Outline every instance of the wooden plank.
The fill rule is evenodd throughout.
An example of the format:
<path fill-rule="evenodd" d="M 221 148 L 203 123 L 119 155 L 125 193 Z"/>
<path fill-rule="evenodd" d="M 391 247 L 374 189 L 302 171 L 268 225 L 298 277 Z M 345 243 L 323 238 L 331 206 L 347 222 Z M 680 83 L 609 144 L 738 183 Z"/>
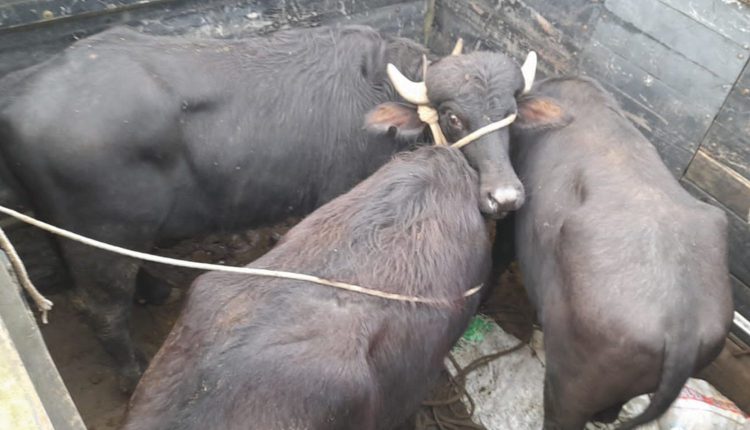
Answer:
<path fill-rule="evenodd" d="M 23 430 L 55 430 L 36 392 L 28 374 L 11 340 L 8 331 L 0 318 L 0 428 Z"/>
<path fill-rule="evenodd" d="M 116 25 L 128 25 L 146 33 L 170 35 L 184 35 L 196 37 L 234 38 L 261 33 L 266 33 L 290 27 L 311 27 L 338 20 L 343 23 L 354 17 L 367 24 L 367 16 L 375 16 L 380 22 L 384 22 L 375 11 L 381 8 L 404 4 L 399 0 L 348 0 L 336 3 L 336 7 L 332 6 L 330 0 L 311 0 L 291 2 L 238 2 L 231 0 L 181 0 L 166 4 L 152 1 L 129 11 L 114 10 L 107 13 L 39 24 L 18 29 L 0 29 L 0 76 L 15 70 L 35 64 L 48 58 L 77 40 L 99 32 Z M 403 9 L 410 11 L 414 9 L 411 1 Z M 398 20 L 390 22 L 398 25 Z"/>
<path fill-rule="evenodd" d="M 0 259 L 0 320 L 6 326 L 12 343 L 26 370 L 38 396 L 44 406 L 44 410 L 53 424 L 56 430 L 84 430 L 85 427 L 48 351 L 34 317 L 26 304 L 21 292 L 9 276 L 7 260 L 4 255 Z M 50 315 L 54 324 L 55 309 Z M 65 323 L 60 320 L 56 323 Z"/>
<path fill-rule="evenodd" d="M 731 40 L 740 45 L 750 44 L 750 12 L 748 6 L 737 1 L 715 0 L 659 0 L 726 38 Z"/>
<path fill-rule="evenodd" d="M 730 272 L 743 284 L 750 285 L 750 225 L 746 222 L 738 217 L 718 201 L 689 180 L 684 178 L 680 182 L 683 187 L 700 200 L 720 208 L 726 212 L 729 223 L 728 227 L 729 259 Z M 750 314 L 742 314 L 749 318 Z"/>
<path fill-rule="evenodd" d="M 591 33 L 589 29 L 593 29 L 600 16 L 603 9 L 602 2 L 593 2 L 590 0 L 571 0 L 552 2 L 548 0 L 524 0 L 524 3 L 530 7 L 552 26 L 568 36 L 574 44 L 580 48 L 585 45 Z"/>
<path fill-rule="evenodd" d="M 593 39 L 580 55 L 580 69 L 588 74 L 611 84 L 622 91 L 652 117 L 656 121 L 649 124 L 651 129 L 663 129 L 676 133 L 677 141 L 668 142 L 693 152 L 710 126 L 718 106 L 711 107 L 692 102 L 682 94 L 641 68 L 611 50 L 598 40 Z"/>
<path fill-rule="evenodd" d="M 674 90 L 673 95 L 683 104 L 704 106 L 703 115 L 718 112 L 734 83 L 736 76 L 729 79 L 721 78 L 702 65 L 696 64 L 664 44 L 641 32 L 619 22 L 605 15 L 597 24 L 593 33 L 593 38 L 616 54 L 645 72 L 642 77 L 645 86 L 649 86 L 657 80 Z M 706 123 L 710 123 L 708 118 L 704 118 Z"/>
<path fill-rule="evenodd" d="M 695 63 L 707 68 L 720 77 L 728 81 L 734 81 L 741 71 L 747 59 L 747 52 L 738 44 L 709 29 L 691 18 L 660 2 L 652 0 L 608 0 L 605 4 L 606 8 L 633 28 L 646 34 L 676 51 Z"/>
<path fill-rule="evenodd" d="M 750 123 L 744 124 L 737 122 L 727 127 L 722 122 L 716 122 L 710 129 L 700 148 L 714 159 L 746 178 L 750 178 L 750 140 L 748 140 L 748 134 L 740 134 L 744 131 L 736 129 L 746 129 L 750 132 Z"/>
<path fill-rule="evenodd" d="M 361 11 L 351 15 L 345 15 L 337 16 L 327 20 L 323 20 L 320 24 L 325 25 L 338 23 L 342 24 L 351 25 L 355 24 L 371 26 L 384 33 L 408 38 L 422 42 L 424 38 L 423 23 L 426 3 L 422 0 L 414 0 L 396 4 L 383 6 L 365 11 Z"/>
<path fill-rule="evenodd" d="M 735 309 L 744 316 L 750 320 L 750 285 L 744 283 L 734 276 L 730 276 L 732 286 Z"/>
<path fill-rule="evenodd" d="M 731 169 L 718 162 L 703 150 L 698 150 L 684 177 L 712 196 L 746 223 L 750 221 L 750 181 Z"/>
<path fill-rule="evenodd" d="M 549 24 L 546 19 L 520 1 L 514 2 L 491 3 L 485 0 L 472 0 L 468 3 L 463 0 L 442 0 L 438 2 L 436 22 L 446 40 L 454 40 L 459 36 L 465 37 L 469 49 L 478 47 L 507 53 L 521 62 L 530 50 L 535 50 L 539 56 L 539 75 L 560 74 L 570 73 L 575 70 L 575 59 L 572 53 L 573 47 L 569 45 L 569 38 Z"/>
<path fill-rule="evenodd" d="M 702 148 L 716 160 L 739 173 L 746 178 L 750 178 L 750 67 L 746 67 L 728 97 L 702 144 Z"/>
<path fill-rule="evenodd" d="M 593 39 L 580 55 L 580 70 L 602 82 L 609 91 L 613 93 L 635 124 L 657 148 L 672 172 L 679 178 L 692 157 L 691 149 L 698 147 L 699 140 L 708 129 L 713 113 L 703 107 L 684 102 L 678 93 L 657 79 L 648 80 L 649 74 L 624 59 Z"/>
<path fill-rule="evenodd" d="M 21 0 L 1 3 L 0 6 L 0 28 L 16 26 L 85 14 L 101 12 L 109 12 L 126 8 L 136 5 L 144 5 L 154 2 L 159 2 L 163 0 L 78 0 L 72 2 L 68 0 Z"/>
<path fill-rule="evenodd" d="M 699 373 L 698 377 L 707 381 L 747 413 L 750 413 L 750 355 L 740 355 L 749 347 L 731 337 L 727 340 L 724 348 L 717 359 Z"/>

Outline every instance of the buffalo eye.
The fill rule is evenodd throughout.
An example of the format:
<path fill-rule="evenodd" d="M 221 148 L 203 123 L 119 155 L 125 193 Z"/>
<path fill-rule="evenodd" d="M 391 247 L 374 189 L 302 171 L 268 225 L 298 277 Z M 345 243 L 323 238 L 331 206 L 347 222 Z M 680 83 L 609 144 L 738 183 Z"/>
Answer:
<path fill-rule="evenodd" d="M 464 125 L 460 118 L 456 115 L 452 113 L 450 113 L 448 117 L 450 126 L 455 129 L 460 130 L 464 129 Z"/>

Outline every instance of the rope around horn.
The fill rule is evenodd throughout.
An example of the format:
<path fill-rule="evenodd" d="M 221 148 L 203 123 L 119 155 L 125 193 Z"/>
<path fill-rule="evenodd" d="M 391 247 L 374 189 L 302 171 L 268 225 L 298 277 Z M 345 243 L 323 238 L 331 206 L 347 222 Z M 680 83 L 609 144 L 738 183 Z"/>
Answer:
<path fill-rule="evenodd" d="M 0 205 L 0 212 L 24 222 L 49 232 L 90 246 L 133 258 L 157 263 L 189 268 L 279 278 L 309 282 L 357 293 L 395 301 L 436 305 L 447 305 L 449 300 L 410 296 L 385 292 L 342 282 L 329 280 L 311 275 L 283 271 L 193 262 L 189 261 L 159 256 L 116 246 L 77 234 L 46 223 Z M 45 316 L 52 304 L 49 300 L 45 299 L 28 280 L 27 289 L 31 288 L 30 293 Z M 483 283 L 466 291 L 460 298 L 467 298 L 481 290 Z M 48 308 L 45 309 L 44 303 L 49 303 Z M 19 263 L 21 259 L 14 253 Z M 26 273 L 24 268 L 22 273 Z"/>

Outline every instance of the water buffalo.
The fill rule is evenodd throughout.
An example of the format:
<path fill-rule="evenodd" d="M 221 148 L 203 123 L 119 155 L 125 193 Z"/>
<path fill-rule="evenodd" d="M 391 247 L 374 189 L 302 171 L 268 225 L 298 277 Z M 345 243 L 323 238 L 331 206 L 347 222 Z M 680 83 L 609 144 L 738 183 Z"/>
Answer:
<path fill-rule="evenodd" d="M 150 250 L 156 243 L 206 232 L 253 227 L 292 215 L 303 215 L 347 190 L 385 163 L 396 152 L 430 140 L 415 106 L 404 102 L 387 77 L 386 66 L 390 62 L 411 81 L 421 81 L 424 47 L 401 38 L 388 38 L 369 28 L 352 26 L 287 31 L 243 40 L 211 40 L 148 36 L 120 27 L 78 42 L 57 56 L 37 66 L 8 75 L 0 83 L 0 150 L 5 171 L 24 193 L 38 215 L 54 224 L 107 242 L 139 250 Z M 502 54 L 478 52 L 436 59 L 426 68 L 423 92 L 437 112 L 442 129 L 450 142 L 516 112 L 516 97 L 525 86 L 524 74 L 514 61 Z M 131 342 L 128 323 L 139 263 L 62 240 L 59 245 L 75 283 L 75 302 L 88 315 L 99 338 L 119 363 L 123 389 L 133 388 L 143 365 Z M 480 177 L 480 207 L 486 214 L 497 215 L 521 206 L 524 193 L 508 159 L 508 132 L 506 128 L 487 134 L 461 150 Z"/>
<path fill-rule="evenodd" d="M 214 272 L 203 274 L 191 286 L 183 312 L 141 380 L 131 400 L 124 430 L 205 429 L 393 429 L 415 411 L 441 367 L 445 356 L 466 327 L 478 304 L 478 294 L 465 298 L 464 293 L 483 282 L 490 268 L 490 248 L 487 228 L 478 209 L 479 199 L 477 176 L 458 150 L 444 147 L 426 147 L 399 155 L 349 192 L 324 205 L 290 230 L 270 252 L 252 263 L 250 267 L 301 272 L 389 292 L 438 300 L 439 304 L 417 304 L 392 301 L 305 282 Z"/>
<path fill-rule="evenodd" d="M 709 363 L 721 350 L 730 326 L 733 307 L 728 277 L 726 217 L 721 210 L 698 201 L 685 191 L 668 171 L 652 144 L 628 121 L 614 99 L 590 78 L 554 78 L 538 83 L 525 100 L 519 102 L 519 118 L 511 131 L 514 166 L 527 192 L 527 203 L 515 214 L 516 251 L 528 293 L 537 310 L 544 330 L 547 362 L 544 393 L 545 429 L 579 430 L 590 420 L 612 421 L 629 398 L 648 392 L 655 393 L 647 410 L 621 427 L 628 430 L 658 417 L 671 405 L 689 376 Z"/>

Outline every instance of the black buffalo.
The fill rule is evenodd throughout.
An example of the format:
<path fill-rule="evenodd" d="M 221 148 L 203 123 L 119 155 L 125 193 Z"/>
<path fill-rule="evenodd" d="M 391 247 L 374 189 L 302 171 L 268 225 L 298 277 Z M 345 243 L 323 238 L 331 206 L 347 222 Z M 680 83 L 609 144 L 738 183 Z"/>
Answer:
<path fill-rule="evenodd" d="M 478 207 L 477 176 L 457 149 L 429 146 L 398 156 L 349 192 L 317 210 L 288 232 L 275 248 L 248 267 L 301 272 L 389 292 L 438 300 L 438 304 L 416 304 L 392 301 L 305 282 L 214 272 L 201 275 L 193 284 L 180 317 L 141 380 L 132 399 L 124 430 L 175 429 L 356 429 L 393 429 L 415 411 L 441 367 L 446 354 L 466 327 L 478 304 L 478 294 L 465 298 L 464 293 L 483 282 L 491 265 L 488 233 Z"/>
<path fill-rule="evenodd" d="M 528 194 L 526 205 L 515 214 L 516 251 L 528 293 L 538 312 L 544 331 L 547 362 L 544 393 L 545 429 L 579 430 L 590 420 L 614 420 L 623 403 L 642 393 L 655 392 L 648 409 L 621 427 L 628 430 L 658 417 L 670 406 L 689 377 L 718 356 L 730 326 L 733 308 L 728 276 L 726 217 L 721 210 L 696 200 L 681 187 L 663 163 L 655 149 L 625 117 L 614 99 L 592 80 L 581 78 L 554 78 L 537 84 L 525 101 L 519 103 L 519 119 L 512 132 L 513 162 Z M 570 124 L 553 130 L 540 129 L 549 123 Z M 502 241 L 495 248 L 502 251 Z"/>
<path fill-rule="evenodd" d="M 391 62 L 411 80 L 421 80 L 423 47 L 401 38 L 387 38 L 364 26 L 283 31 L 270 36 L 231 41 L 146 36 L 127 29 L 113 29 L 76 43 L 49 61 L 5 77 L 0 83 L 0 151 L 13 180 L 19 184 L 38 215 L 54 224 L 107 242 L 144 251 L 159 242 L 205 232 L 253 227 L 291 215 L 305 214 L 347 190 L 382 165 L 396 152 L 407 148 L 426 133 L 413 105 L 403 103 L 387 78 L 386 65 Z M 427 93 L 448 139 L 454 141 L 476 129 L 516 112 L 515 98 L 525 86 L 519 66 L 501 53 L 477 53 L 446 57 L 431 63 L 426 71 Z M 124 389 L 132 386 L 142 371 L 127 328 L 139 263 L 62 240 L 61 249 L 76 285 L 76 302 L 88 314 L 106 349 L 119 361 Z M 462 150 L 480 176 L 480 208 L 492 216 L 520 207 L 524 194 L 508 160 L 508 128 L 488 134 Z"/>

